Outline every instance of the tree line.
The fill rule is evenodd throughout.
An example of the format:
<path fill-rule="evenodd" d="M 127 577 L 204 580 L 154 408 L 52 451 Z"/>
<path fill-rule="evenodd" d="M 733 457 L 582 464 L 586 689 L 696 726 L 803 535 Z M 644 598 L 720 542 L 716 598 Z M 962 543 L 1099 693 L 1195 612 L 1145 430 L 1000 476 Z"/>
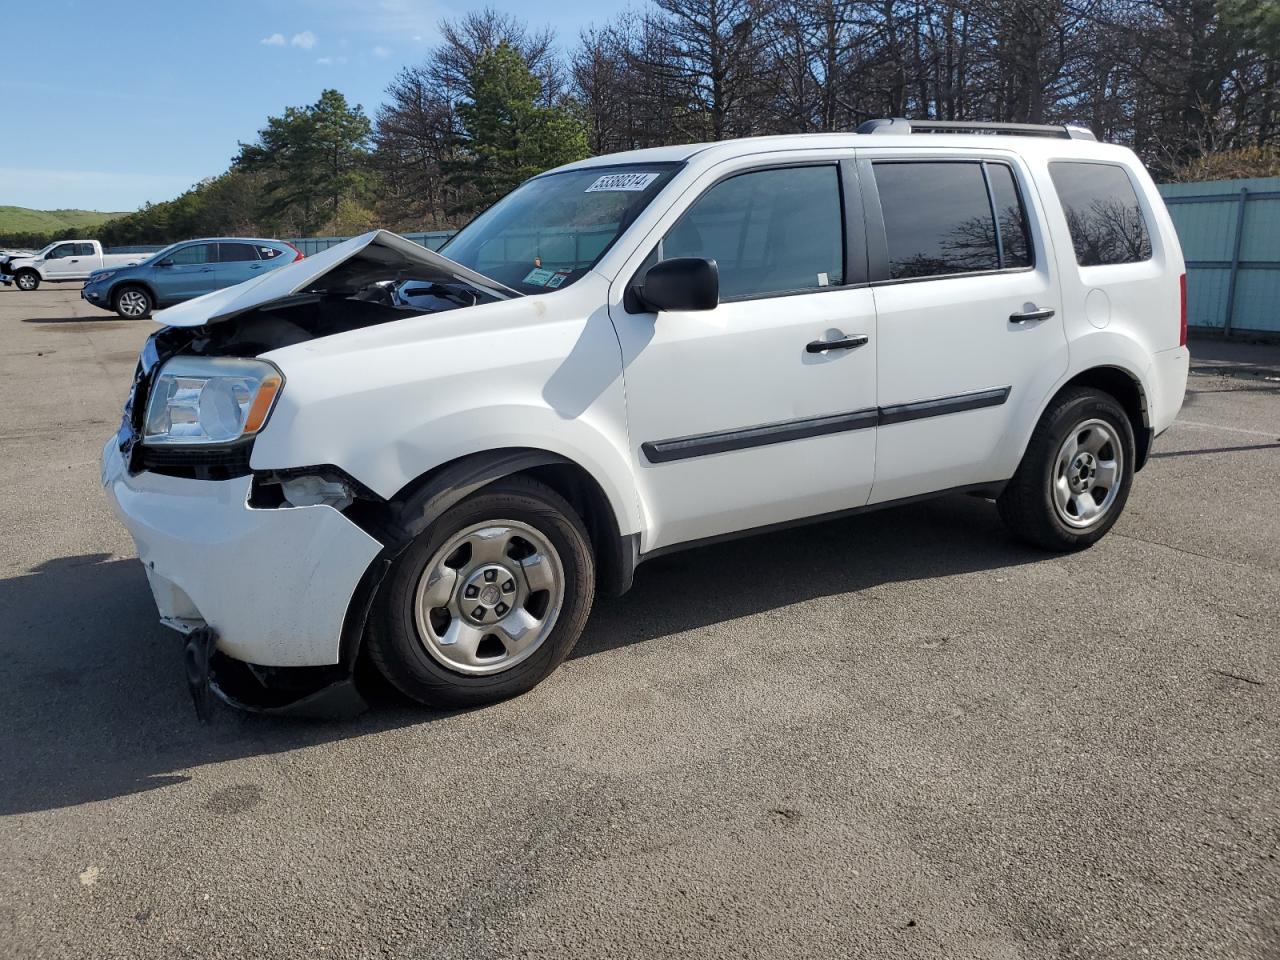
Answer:
<path fill-rule="evenodd" d="M 156 242 L 210 234 L 349 234 L 376 226 L 410 231 L 457 227 L 534 172 L 589 155 L 667 144 L 766 134 L 846 131 L 873 117 L 1087 124 L 1102 139 L 1132 146 L 1159 180 L 1280 174 L 1280 0 L 651 0 L 648 7 L 586 30 L 566 46 L 547 28 L 536 29 L 510 15 L 484 9 L 441 24 L 441 42 L 425 60 L 402 69 L 372 119 L 334 90 L 325 90 L 317 102 L 269 119 L 255 142 L 243 145 L 228 171 L 171 200 L 108 223 L 97 232 L 109 244 Z"/>

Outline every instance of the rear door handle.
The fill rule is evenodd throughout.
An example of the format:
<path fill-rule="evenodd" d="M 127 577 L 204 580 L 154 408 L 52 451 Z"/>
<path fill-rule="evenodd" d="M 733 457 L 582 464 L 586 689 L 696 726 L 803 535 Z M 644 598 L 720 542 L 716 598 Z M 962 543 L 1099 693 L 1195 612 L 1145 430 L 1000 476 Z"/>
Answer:
<path fill-rule="evenodd" d="M 1050 318 L 1055 315 L 1055 310 L 1051 308 L 1045 308 L 1024 312 L 1012 313 L 1009 318 L 1009 322 L 1015 324 L 1024 324 L 1042 321 Z"/>
<path fill-rule="evenodd" d="M 854 335 L 845 338 L 828 341 L 816 340 L 807 344 L 806 349 L 808 353 L 815 354 L 833 350 L 841 350 L 854 349 L 866 345 L 869 341 L 869 335 Z"/>

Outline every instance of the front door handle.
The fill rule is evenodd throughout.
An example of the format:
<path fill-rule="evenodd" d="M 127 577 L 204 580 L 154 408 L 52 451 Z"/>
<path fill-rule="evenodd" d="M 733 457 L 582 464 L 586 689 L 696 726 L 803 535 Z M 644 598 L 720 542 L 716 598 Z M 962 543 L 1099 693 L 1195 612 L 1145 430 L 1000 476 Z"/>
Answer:
<path fill-rule="evenodd" d="M 808 353 L 815 354 L 833 350 L 839 350 L 854 349 L 866 345 L 869 341 L 869 335 L 854 335 L 845 338 L 828 341 L 816 340 L 807 344 L 806 349 Z"/>
<path fill-rule="evenodd" d="M 1012 313 L 1009 318 L 1009 322 L 1015 324 L 1023 324 L 1037 322 L 1052 318 L 1055 314 L 1055 310 L 1051 308 L 1045 308 L 1024 312 Z"/>

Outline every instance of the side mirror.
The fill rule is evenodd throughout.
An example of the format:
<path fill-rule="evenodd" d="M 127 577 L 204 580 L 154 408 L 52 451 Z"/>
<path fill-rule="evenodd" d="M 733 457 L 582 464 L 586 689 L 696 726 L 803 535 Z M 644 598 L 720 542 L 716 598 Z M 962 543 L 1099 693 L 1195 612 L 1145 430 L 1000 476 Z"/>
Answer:
<path fill-rule="evenodd" d="M 711 310 L 719 303 L 719 284 L 718 267 L 715 260 L 696 258 L 675 258 L 658 262 L 647 271 L 635 289 L 640 306 L 653 311 Z"/>
<path fill-rule="evenodd" d="M 167 268 L 173 266 L 173 261 L 167 258 L 162 260 L 157 263 L 157 267 Z"/>

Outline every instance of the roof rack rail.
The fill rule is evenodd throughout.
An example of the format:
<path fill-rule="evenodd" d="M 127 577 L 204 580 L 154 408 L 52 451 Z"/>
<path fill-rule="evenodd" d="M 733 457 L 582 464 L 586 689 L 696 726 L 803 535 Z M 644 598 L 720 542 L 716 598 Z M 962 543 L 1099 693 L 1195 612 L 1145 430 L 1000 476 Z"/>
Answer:
<path fill-rule="evenodd" d="M 855 129 L 858 134 L 961 133 L 980 133 L 1051 137 L 1096 141 L 1094 133 L 1088 128 L 1070 124 L 1041 124 L 927 120 L 916 120 L 901 118 L 882 118 L 865 121 Z"/>

